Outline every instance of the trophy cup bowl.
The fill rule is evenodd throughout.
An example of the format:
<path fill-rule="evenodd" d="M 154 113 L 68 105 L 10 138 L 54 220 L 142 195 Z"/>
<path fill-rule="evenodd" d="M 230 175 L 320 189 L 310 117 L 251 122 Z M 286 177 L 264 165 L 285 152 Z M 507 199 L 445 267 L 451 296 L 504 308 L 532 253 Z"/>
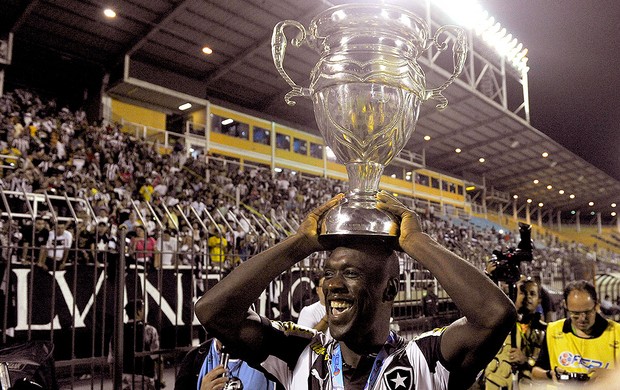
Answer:
<path fill-rule="evenodd" d="M 432 38 L 425 22 L 414 14 L 396 6 L 372 4 L 349 4 L 330 8 L 315 17 L 307 30 L 297 21 L 287 20 L 276 24 L 272 38 L 272 53 L 276 69 L 292 89 L 284 98 L 289 105 L 296 104 L 291 98 L 298 96 L 311 98 L 318 128 L 327 145 L 331 148 L 340 163 L 345 164 L 349 181 L 349 189 L 343 201 L 325 214 L 319 224 L 319 239 L 326 244 L 345 237 L 370 236 L 396 241 L 399 234 L 399 221 L 396 217 L 377 208 L 375 199 L 383 169 L 404 148 L 415 128 L 422 102 L 431 99 L 437 100 L 439 109 L 445 108 L 447 101 L 441 92 L 456 79 L 462 70 L 466 56 L 466 43 L 463 29 L 453 26 L 444 26 L 438 29 Z M 294 27 L 300 34 L 290 42 L 296 47 L 306 44 L 321 54 L 310 75 L 310 86 L 306 88 L 298 85 L 288 76 L 283 66 L 287 43 L 285 27 Z M 434 45 L 440 51 L 447 49 L 449 39 L 453 41 L 454 70 L 452 75 L 441 87 L 426 89 L 425 75 L 417 62 L 419 56 Z M 445 34 L 447 38 L 440 43 L 439 38 Z"/>

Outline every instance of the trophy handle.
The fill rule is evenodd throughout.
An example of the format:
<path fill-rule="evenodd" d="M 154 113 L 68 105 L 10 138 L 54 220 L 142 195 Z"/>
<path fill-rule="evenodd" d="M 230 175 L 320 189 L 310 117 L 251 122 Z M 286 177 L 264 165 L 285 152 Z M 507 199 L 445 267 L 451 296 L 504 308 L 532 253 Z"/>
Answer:
<path fill-rule="evenodd" d="M 276 68 L 281 77 L 287 82 L 292 89 L 285 96 L 285 100 L 287 104 L 292 106 L 297 103 L 290 98 L 297 96 L 311 97 L 311 92 L 310 88 L 305 88 L 300 86 L 293 81 L 284 69 L 283 64 L 287 43 L 287 39 L 283 29 L 288 26 L 296 27 L 300 32 L 297 37 L 291 40 L 292 44 L 297 47 L 301 46 L 307 39 L 307 32 L 302 24 L 293 20 L 286 20 L 278 23 L 274 28 L 271 43 L 273 60 Z"/>
<path fill-rule="evenodd" d="M 441 93 L 459 76 L 463 69 L 467 55 L 467 42 L 465 32 L 462 28 L 455 26 L 450 26 L 446 25 L 441 27 L 436 31 L 435 35 L 431 41 L 439 51 L 443 51 L 447 48 L 450 37 L 448 36 L 441 44 L 438 40 L 441 34 L 451 32 L 456 35 L 452 49 L 453 51 L 453 59 L 454 69 L 451 77 L 443 84 L 439 87 L 427 90 L 425 98 L 440 101 L 436 106 L 437 109 L 442 110 L 447 106 L 448 102 L 446 98 Z"/>

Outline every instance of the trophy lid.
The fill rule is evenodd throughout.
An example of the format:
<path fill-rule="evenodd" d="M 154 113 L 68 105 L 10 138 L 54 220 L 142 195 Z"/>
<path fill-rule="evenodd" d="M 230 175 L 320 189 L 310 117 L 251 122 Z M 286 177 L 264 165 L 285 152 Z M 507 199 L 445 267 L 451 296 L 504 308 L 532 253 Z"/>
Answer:
<path fill-rule="evenodd" d="M 340 34 L 345 34 L 347 39 L 355 39 L 357 33 L 363 36 L 390 37 L 399 38 L 412 44 L 416 50 L 416 57 L 428 46 L 429 34 L 429 29 L 425 21 L 413 13 L 403 8 L 393 5 L 363 3 L 359 4 L 348 4 L 332 7 L 318 14 L 311 22 L 309 28 L 311 35 L 318 39 L 324 39 L 330 37 L 335 37 L 340 40 Z"/>

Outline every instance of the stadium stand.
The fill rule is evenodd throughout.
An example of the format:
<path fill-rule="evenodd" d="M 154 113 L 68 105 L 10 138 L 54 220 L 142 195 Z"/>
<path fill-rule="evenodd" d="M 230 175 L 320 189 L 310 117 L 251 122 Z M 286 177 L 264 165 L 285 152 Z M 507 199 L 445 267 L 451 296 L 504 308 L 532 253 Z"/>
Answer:
<path fill-rule="evenodd" d="M 149 322 L 155 324 L 163 340 L 158 354 L 165 365 L 170 366 L 202 336 L 193 318 L 192 301 L 233 267 L 289 235 L 308 211 L 347 187 L 343 181 L 327 177 L 316 177 L 285 169 L 278 172 L 220 156 L 189 152 L 180 140 L 170 146 L 129 133 L 118 123 L 88 123 L 83 111 L 58 106 L 54 100 L 46 101 L 26 90 L 15 90 L 0 97 L 0 147 L 4 152 L 0 183 L 2 198 L 2 227 L 0 236 L 4 281 L 2 293 L 3 344 L 41 339 L 54 341 L 59 379 L 73 380 L 82 375 L 108 374 L 107 355 L 118 305 L 112 297 L 149 297 Z M 521 265 L 524 273 L 538 276 L 550 291 L 561 291 L 566 281 L 584 278 L 593 279 L 603 272 L 610 273 L 598 285 L 611 286 L 614 298 L 617 294 L 617 274 L 619 235 L 611 233 L 597 239 L 590 233 L 553 232 L 545 228 L 536 228 L 534 262 Z M 427 204 L 408 199 L 419 208 L 425 230 L 438 241 L 483 270 L 493 251 L 517 246 L 516 221 L 507 226 L 479 216 L 447 215 L 442 208 L 429 213 Z M 321 256 L 309 259 L 266 292 L 262 313 L 274 318 L 295 318 L 304 301 L 310 299 L 311 277 L 322 260 Z M 394 313 L 394 325 L 407 335 L 424 331 L 427 323 L 420 315 L 420 300 L 431 275 L 410 259 L 403 259 L 403 286 Z M 38 246 L 34 225 L 41 216 L 47 231 L 55 231 L 62 220 L 73 237 L 66 267 L 42 269 L 35 253 Z M 446 323 L 458 316 L 441 286 L 437 286 L 440 303 L 439 323 Z M 41 306 L 40 298 L 52 295 L 52 304 Z M 609 248 L 598 248 L 599 240 L 609 241 Z M 118 290 L 119 274 L 124 281 L 125 291 Z M 303 286 L 293 291 L 295 279 Z"/>

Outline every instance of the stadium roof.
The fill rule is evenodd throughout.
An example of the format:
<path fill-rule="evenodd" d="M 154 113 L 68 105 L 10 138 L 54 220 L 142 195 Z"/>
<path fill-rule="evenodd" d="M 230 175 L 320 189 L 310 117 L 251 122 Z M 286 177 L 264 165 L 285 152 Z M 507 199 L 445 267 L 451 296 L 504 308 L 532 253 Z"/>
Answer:
<path fill-rule="evenodd" d="M 311 101 L 299 98 L 293 107 L 284 104 L 284 95 L 291 89 L 278 74 L 272 62 L 270 44 L 273 26 L 278 22 L 287 19 L 297 20 L 306 26 L 317 13 L 344 1 L 258 0 L 119 0 L 108 3 L 92 0 L 13 0 L 0 3 L 0 27 L 0 33 L 13 32 L 14 57 L 28 56 L 33 63 L 55 57 L 67 62 L 85 62 L 99 67 L 111 76 L 105 90 L 111 95 L 179 114 L 178 106 L 193 97 L 197 103 L 205 99 L 317 134 Z M 543 203 L 544 209 L 558 211 L 581 210 L 582 216 L 598 210 L 609 221 L 613 202 L 620 203 L 620 182 L 568 150 L 529 124 L 526 106 L 518 104 L 522 91 L 519 74 L 502 67 L 496 55 L 478 47 L 480 57 L 468 64 L 477 67 L 476 71 L 462 75 L 445 93 L 450 105 L 443 111 L 437 111 L 432 103 L 424 103 L 417 129 L 405 149 L 424 155 L 429 168 L 457 176 L 477 185 L 483 184 L 510 195 L 518 195 L 520 203 L 529 198 L 534 204 Z M 319 56 L 307 47 L 296 48 L 289 46 L 285 67 L 293 79 L 307 86 L 310 72 Z M 432 65 L 426 68 L 427 85 L 439 85 L 451 73 Z M 102 11 L 113 3 L 116 18 L 106 18 Z M 507 74 L 509 80 L 518 80 L 510 87 L 501 85 Z M 451 21 L 437 12 L 437 20 L 443 24 Z M 400 6 L 412 7 L 413 1 L 399 1 Z M 208 46 L 213 52 L 207 56 L 201 51 Z M 517 103 L 506 103 L 516 95 Z M 483 67 L 497 63 L 497 69 Z M 479 58 L 491 58 L 488 63 Z"/>

